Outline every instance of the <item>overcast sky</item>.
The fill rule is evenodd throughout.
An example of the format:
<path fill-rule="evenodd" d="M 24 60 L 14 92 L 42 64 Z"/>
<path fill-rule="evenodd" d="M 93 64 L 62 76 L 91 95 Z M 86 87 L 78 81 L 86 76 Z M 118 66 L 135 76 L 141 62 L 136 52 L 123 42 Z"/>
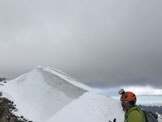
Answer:
<path fill-rule="evenodd" d="M 9 79 L 15 78 L 18 76 L 31 70 L 38 65 L 47 66 L 59 69 L 67 73 L 86 84 L 96 87 L 111 87 L 125 85 L 151 85 L 162 88 L 162 12 L 162 0 L 1 0 L 0 3 L 0 77 L 5 77 Z"/>

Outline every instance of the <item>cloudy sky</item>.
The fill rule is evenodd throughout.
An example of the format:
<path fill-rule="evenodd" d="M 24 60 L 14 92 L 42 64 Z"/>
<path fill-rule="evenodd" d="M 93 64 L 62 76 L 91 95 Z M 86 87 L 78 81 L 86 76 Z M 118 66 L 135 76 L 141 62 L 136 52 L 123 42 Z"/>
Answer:
<path fill-rule="evenodd" d="M 5 77 L 9 79 L 15 78 L 18 76 L 31 70 L 38 65 L 47 66 L 59 69 L 69 74 L 82 82 L 94 87 L 99 87 L 103 88 L 130 85 L 128 86 L 137 85 L 150 85 L 158 88 L 162 88 L 161 81 L 162 83 L 162 13 L 161 15 L 162 7 L 162 0 L 1 0 L 0 5 L 0 77 Z"/>

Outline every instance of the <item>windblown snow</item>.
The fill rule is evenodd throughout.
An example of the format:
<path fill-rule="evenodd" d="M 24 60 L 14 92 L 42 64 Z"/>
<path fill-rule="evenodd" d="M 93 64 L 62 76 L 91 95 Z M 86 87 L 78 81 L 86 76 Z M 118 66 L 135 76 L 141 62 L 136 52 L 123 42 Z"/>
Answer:
<path fill-rule="evenodd" d="M 3 91 L 4 96 L 14 101 L 17 106 L 19 114 L 23 115 L 26 118 L 35 122 L 105 122 L 112 121 L 115 117 L 118 122 L 123 122 L 123 113 L 119 101 L 113 99 L 113 98 L 109 97 L 99 94 L 91 88 L 79 82 L 70 76 L 58 70 L 39 66 L 30 72 L 19 77 L 14 80 L 9 81 L 3 86 L 0 87 L 0 91 Z"/>

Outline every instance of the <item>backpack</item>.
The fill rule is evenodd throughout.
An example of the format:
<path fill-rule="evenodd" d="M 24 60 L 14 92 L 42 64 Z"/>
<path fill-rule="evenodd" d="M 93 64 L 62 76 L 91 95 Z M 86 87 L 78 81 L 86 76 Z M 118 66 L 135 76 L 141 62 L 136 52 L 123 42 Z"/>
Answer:
<path fill-rule="evenodd" d="M 144 114 L 146 122 L 158 122 L 158 116 L 155 112 L 144 110 L 142 110 Z"/>

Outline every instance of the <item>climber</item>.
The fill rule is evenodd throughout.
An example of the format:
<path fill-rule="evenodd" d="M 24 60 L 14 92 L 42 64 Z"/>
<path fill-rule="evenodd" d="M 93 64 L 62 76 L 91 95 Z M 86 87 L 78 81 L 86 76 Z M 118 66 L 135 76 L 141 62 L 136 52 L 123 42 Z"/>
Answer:
<path fill-rule="evenodd" d="M 145 122 L 145 117 L 143 112 L 140 107 L 136 105 L 136 103 L 137 99 L 135 94 L 131 92 L 127 91 L 126 93 L 124 90 L 125 89 L 121 89 L 119 92 L 120 96 L 121 95 L 120 99 L 122 108 L 123 108 L 123 110 L 125 113 L 124 118 L 124 122 Z"/>

